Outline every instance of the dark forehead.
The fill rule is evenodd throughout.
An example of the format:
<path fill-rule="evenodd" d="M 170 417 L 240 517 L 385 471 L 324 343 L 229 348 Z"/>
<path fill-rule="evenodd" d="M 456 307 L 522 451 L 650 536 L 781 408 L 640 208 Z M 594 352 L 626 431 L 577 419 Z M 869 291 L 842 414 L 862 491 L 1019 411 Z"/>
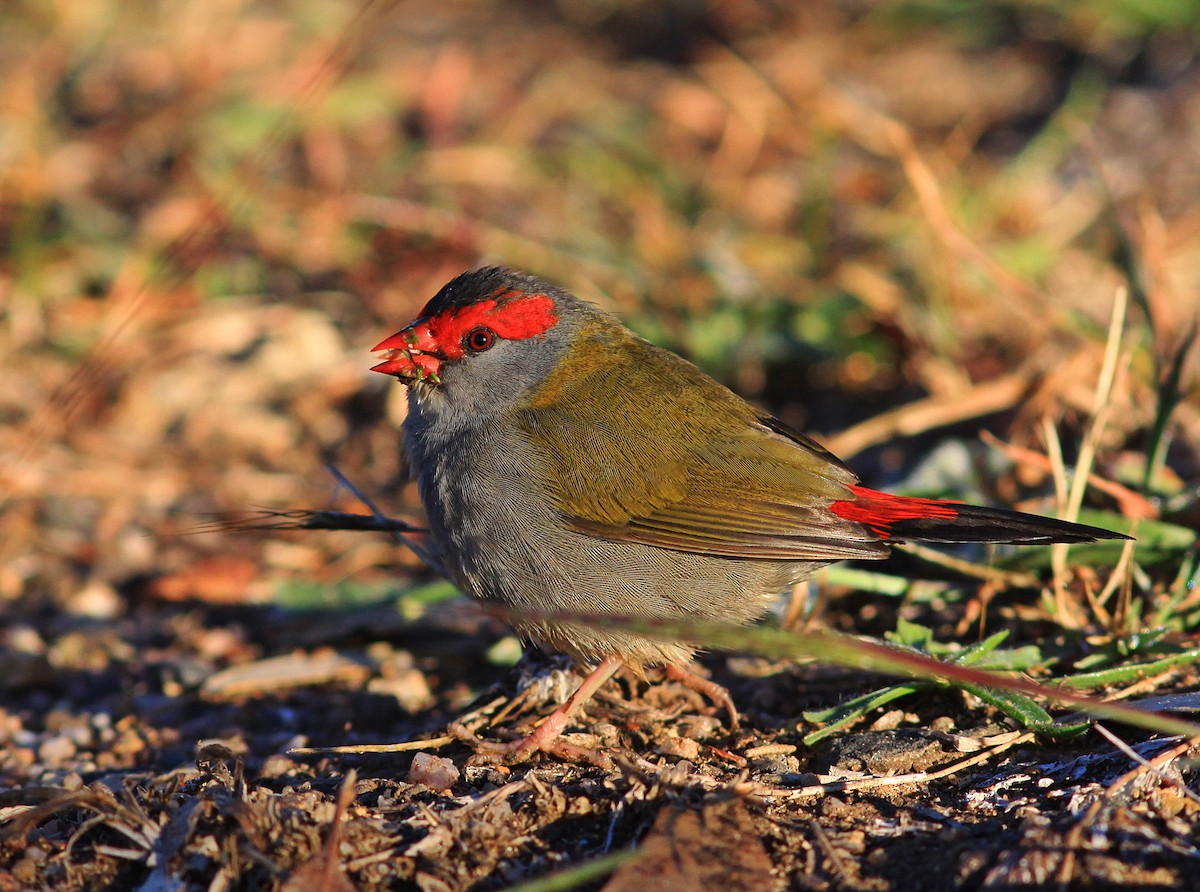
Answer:
<path fill-rule="evenodd" d="M 537 278 L 525 275 L 504 267 L 488 267 L 479 270 L 464 272 L 445 285 L 425 306 L 422 315 L 432 317 L 463 308 L 486 299 L 500 302 L 522 294 L 546 293 L 555 289 Z"/>

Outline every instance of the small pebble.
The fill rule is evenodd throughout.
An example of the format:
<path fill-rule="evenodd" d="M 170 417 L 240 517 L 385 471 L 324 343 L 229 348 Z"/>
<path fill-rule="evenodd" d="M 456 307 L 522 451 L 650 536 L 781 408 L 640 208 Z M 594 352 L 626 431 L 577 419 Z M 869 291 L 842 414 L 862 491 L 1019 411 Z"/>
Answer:
<path fill-rule="evenodd" d="M 414 757 L 407 778 L 409 783 L 421 785 L 440 791 L 447 791 L 459 780 L 460 774 L 458 769 L 450 759 L 425 752 L 418 752 Z"/>
<path fill-rule="evenodd" d="M 696 740 L 706 740 L 714 736 L 721 730 L 722 724 L 721 720 L 714 716 L 700 715 L 693 715 L 680 718 L 677 725 L 680 736 L 692 738 Z"/>
<path fill-rule="evenodd" d="M 114 619 L 124 611 L 124 600 L 110 585 L 99 582 L 92 582 L 68 597 L 65 606 L 67 612 L 93 619 L 104 620 Z"/>
<path fill-rule="evenodd" d="M 57 767 L 68 761 L 76 754 L 77 748 L 75 742 L 67 735 L 57 735 L 42 742 L 38 749 L 38 758 L 48 767 Z"/>
<path fill-rule="evenodd" d="M 290 758 L 281 754 L 272 754 L 264 760 L 261 771 L 261 776 L 269 778 L 278 778 L 293 773 L 296 769 L 296 763 Z"/>
<path fill-rule="evenodd" d="M 658 752 L 668 756 L 688 761 L 701 761 L 701 747 L 699 743 L 691 738 L 681 737 L 668 737 L 659 741 L 656 748 Z"/>
<path fill-rule="evenodd" d="M 429 707 L 434 701 L 434 696 L 424 673 L 416 669 L 411 668 L 398 671 L 395 675 L 373 678 L 368 682 L 367 689 L 370 693 L 393 697 L 402 709 L 409 713 L 417 713 Z"/>
<path fill-rule="evenodd" d="M 899 727 L 905 718 L 905 712 L 899 709 L 895 709 L 884 713 L 870 725 L 870 730 L 875 731 L 880 731 L 893 730 Z"/>
<path fill-rule="evenodd" d="M 44 640 L 37 630 L 30 626 L 22 624 L 15 624 L 6 629 L 4 643 L 7 649 L 31 655 L 40 655 L 45 653 L 46 645 Z"/>

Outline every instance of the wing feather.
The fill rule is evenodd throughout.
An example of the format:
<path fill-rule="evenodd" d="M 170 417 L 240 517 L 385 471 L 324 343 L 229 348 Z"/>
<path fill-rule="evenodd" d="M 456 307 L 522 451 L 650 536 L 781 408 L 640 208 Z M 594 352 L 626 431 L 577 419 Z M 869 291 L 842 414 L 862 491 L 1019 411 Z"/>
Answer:
<path fill-rule="evenodd" d="M 547 457 L 550 496 L 568 525 L 587 534 L 611 540 L 636 542 L 673 550 L 733 558 L 810 561 L 882 556 L 887 550 L 869 530 L 828 510 L 832 502 L 850 498 L 855 475 L 817 444 L 757 410 L 686 361 L 626 333 L 614 337 L 606 326 L 580 332 L 580 349 L 564 361 L 539 392 L 538 398 L 522 413 L 521 424 Z M 649 404 L 634 394 L 659 393 L 659 399 Z"/>

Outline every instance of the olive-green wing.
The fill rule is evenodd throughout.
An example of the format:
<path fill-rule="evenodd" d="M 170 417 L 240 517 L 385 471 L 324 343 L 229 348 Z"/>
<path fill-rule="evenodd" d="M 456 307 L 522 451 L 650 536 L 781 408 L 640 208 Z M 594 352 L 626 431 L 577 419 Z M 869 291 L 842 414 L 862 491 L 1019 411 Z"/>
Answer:
<path fill-rule="evenodd" d="M 679 357 L 630 336 L 623 342 L 582 337 L 574 358 L 564 361 L 521 416 L 521 425 L 549 462 L 549 493 L 570 526 L 598 537 L 709 555 L 752 559 L 817 560 L 883 556 L 887 550 L 864 526 L 842 519 L 827 508 L 832 502 L 849 497 L 854 474 L 819 446 L 768 417 Z"/>

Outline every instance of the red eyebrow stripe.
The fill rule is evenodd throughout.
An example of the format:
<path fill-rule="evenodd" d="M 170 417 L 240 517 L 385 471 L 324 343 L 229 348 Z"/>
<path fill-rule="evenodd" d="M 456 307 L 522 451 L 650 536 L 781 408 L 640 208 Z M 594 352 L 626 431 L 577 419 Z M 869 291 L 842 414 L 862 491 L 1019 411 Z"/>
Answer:
<path fill-rule="evenodd" d="M 501 337 L 512 339 L 523 339 L 543 334 L 558 321 L 553 300 L 545 294 L 534 294 L 506 301 L 488 314 L 486 323 Z"/>
<path fill-rule="evenodd" d="M 541 335 L 558 321 L 553 300 L 545 294 L 534 294 L 503 301 L 489 299 L 476 302 L 431 319 L 428 326 L 446 358 L 457 359 L 463 355 L 462 338 L 476 327 L 485 326 L 504 339 L 519 340 Z M 494 293 L 493 298 L 502 293 L 515 293 L 510 289 Z"/>

